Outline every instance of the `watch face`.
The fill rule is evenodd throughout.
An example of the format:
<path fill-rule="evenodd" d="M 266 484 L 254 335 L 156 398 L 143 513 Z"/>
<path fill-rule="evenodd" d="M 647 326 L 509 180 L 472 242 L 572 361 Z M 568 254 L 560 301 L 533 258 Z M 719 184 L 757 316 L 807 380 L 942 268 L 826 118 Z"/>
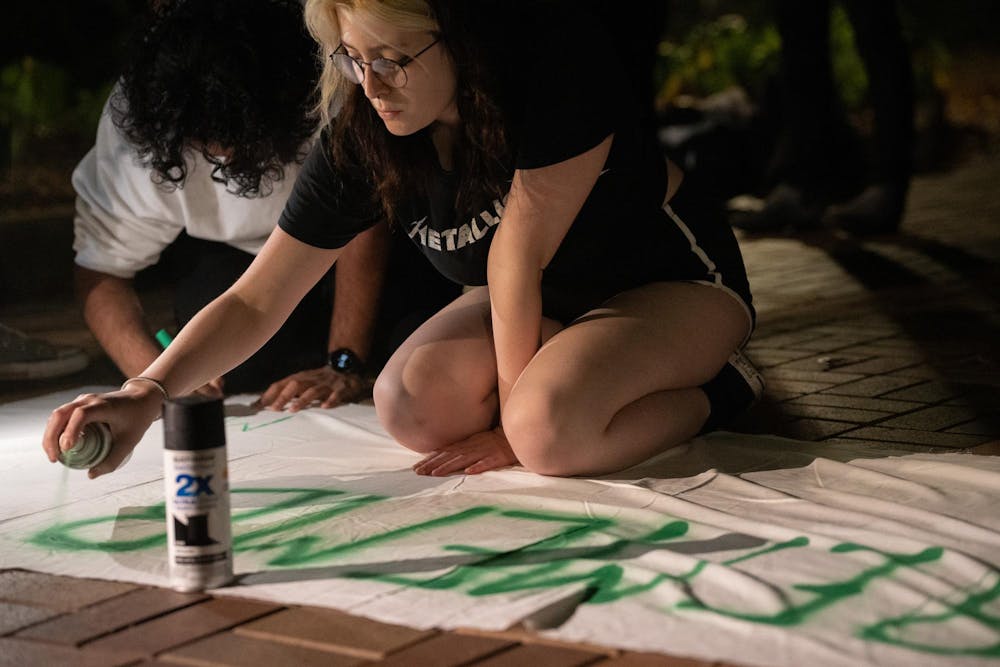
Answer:
<path fill-rule="evenodd" d="M 343 373 L 361 373 L 363 369 L 363 363 L 357 355 L 352 351 L 348 349 L 339 349 L 330 353 L 329 364 L 333 369 Z"/>

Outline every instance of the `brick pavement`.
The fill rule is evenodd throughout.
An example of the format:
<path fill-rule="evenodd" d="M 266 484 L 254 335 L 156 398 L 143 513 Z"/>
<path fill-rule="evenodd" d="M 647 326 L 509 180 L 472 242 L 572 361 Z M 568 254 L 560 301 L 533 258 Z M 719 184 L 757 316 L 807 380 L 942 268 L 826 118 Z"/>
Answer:
<path fill-rule="evenodd" d="M 982 159 L 948 174 L 917 179 L 910 196 L 908 213 L 900 235 L 862 240 L 821 232 L 793 237 L 741 237 L 759 313 L 759 327 L 749 347 L 749 356 L 760 366 L 769 385 L 763 401 L 736 425 L 736 430 L 773 433 L 806 440 L 864 443 L 876 448 L 883 443 L 918 450 L 974 448 L 1000 439 L 1000 198 L 994 185 L 1000 181 L 1000 158 Z"/>
<path fill-rule="evenodd" d="M 1000 156 L 990 156 L 945 174 L 916 178 L 901 235 L 862 241 L 821 233 L 792 237 L 741 238 L 759 311 L 759 327 L 748 349 L 769 382 L 764 399 L 733 428 L 747 432 L 773 433 L 806 440 L 869 446 L 873 452 L 968 450 L 1000 455 L 1000 195 Z M 295 664 L 352 665 L 599 665 L 603 667 L 697 666 L 709 663 L 579 645 L 552 644 L 527 631 L 422 633 L 318 609 L 277 607 L 254 602 L 177 594 L 157 589 L 12 571 L 0 572 L 0 665 L 65 664 L 125 665 L 132 664 L 233 665 Z M 50 303 L 5 307 L 3 322 L 52 339 L 98 350 L 65 296 Z M 106 360 L 99 360 L 87 371 L 58 381 L 0 385 L 0 403 L 83 384 L 113 384 L 117 376 Z M 169 310 L 152 308 L 153 325 L 166 321 Z M 322 628 L 338 630 L 315 633 L 317 618 Z"/>

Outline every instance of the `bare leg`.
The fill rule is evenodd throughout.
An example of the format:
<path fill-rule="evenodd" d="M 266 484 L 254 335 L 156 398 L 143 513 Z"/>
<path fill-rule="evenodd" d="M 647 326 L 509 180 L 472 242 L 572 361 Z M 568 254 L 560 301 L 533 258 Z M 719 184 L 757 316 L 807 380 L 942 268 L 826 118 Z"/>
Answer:
<path fill-rule="evenodd" d="M 419 452 L 428 452 L 492 427 L 497 418 L 497 370 L 490 332 L 488 291 L 483 287 L 462 295 L 426 322 L 401 345 L 387 363 L 376 381 L 373 394 L 377 412 L 384 427 L 402 445 Z"/>
<path fill-rule="evenodd" d="M 426 322 L 400 346 L 387 363 L 377 381 L 374 390 L 376 408 L 382 424 L 397 441 L 415 451 L 426 453 L 454 443 L 494 427 L 498 421 L 497 375 L 487 288 L 478 288 L 461 296 Z M 545 335 L 550 336 L 561 327 L 555 321 L 547 320 L 542 323 Z"/>
<path fill-rule="evenodd" d="M 539 473 L 556 475 L 597 474 L 623 469 L 695 435 L 709 415 L 708 399 L 698 387 L 713 377 L 742 342 L 750 326 L 746 312 L 732 296 L 714 287 L 688 283 L 655 283 L 618 295 L 602 307 L 580 318 L 545 344 L 522 374 L 512 390 L 502 422 L 509 442 L 521 463 Z"/>

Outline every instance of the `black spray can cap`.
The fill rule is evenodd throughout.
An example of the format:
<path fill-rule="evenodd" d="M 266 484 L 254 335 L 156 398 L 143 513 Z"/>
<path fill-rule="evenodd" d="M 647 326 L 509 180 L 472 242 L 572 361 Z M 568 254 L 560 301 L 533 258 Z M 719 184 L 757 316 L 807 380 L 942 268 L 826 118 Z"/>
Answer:
<path fill-rule="evenodd" d="M 222 399 L 196 395 L 177 397 L 164 403 L 164 447 L 169 450 L 201 450 L 225 446 L 224 408 Z"/>

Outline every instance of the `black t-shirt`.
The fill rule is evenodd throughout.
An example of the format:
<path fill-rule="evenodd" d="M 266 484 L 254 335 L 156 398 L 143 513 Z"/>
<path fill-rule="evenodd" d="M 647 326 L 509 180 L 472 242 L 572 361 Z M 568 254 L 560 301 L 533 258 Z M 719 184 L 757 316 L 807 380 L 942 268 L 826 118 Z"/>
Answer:
<path fill-rule="evenodd" d="M 661 208 L 667 184 L 666 165 L 658 147 L 640 125 L 627 74 L 598 22 L 573 3 L 536 2 L 499 4 L 503 16 L 477 19 L 469 31 L 480 43 L 497 82 L 496 100 L 504 116 L 511 149 L 509 172 L 552 165 L 588 151 L 613 133 L 614 139 L 603 171 L 543 276 L 543 287 L 556 290 L 596 290 L 608 294 L 656 280 L 690 278 L 690 257 L 672 263 L 671 253 L 690 253 L 690 246 Z M 471 211 L 455 211 L 456 193 L 461 175 L 436 168 L 428 175 L 426 191 L 398 205 L 399 229 L 408 235 L 442 274 L 463 285 L 485 285 L 489 244 L 502 217 L 504 199 L 484 194 Z M 378 219 L 371 203 L 372 184 L 334 165 L 326 139 L 317 144 L 305 164 L 278 225 L 303 243 L 326 248 L 341 247 Z M 422 131 L 425 150 L 434 152 L 428 129 Z"/>

